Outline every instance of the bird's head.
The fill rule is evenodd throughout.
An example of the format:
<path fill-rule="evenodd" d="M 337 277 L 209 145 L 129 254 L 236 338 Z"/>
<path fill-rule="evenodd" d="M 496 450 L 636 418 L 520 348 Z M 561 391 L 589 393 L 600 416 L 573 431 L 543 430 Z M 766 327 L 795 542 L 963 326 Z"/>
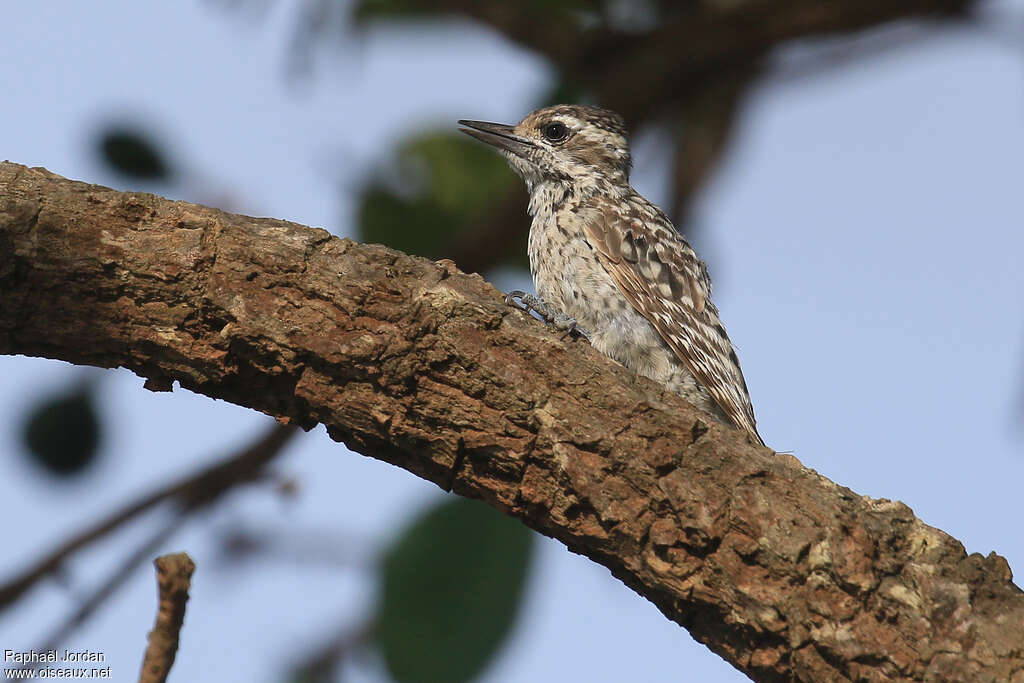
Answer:
<path fill-rule="evenodd" d="M 546 180 L 585 185 L 601 183 L 627 184 L 631 165 L 631 158 L 623 119 L 617 114 L 608 110 L 585 105 L 557 105 L 533 111 L 515 126 L 471 120 L 459 120 L 463 132 L 498 148 L 507 158 L 511 166 L 526 182 L 531 189 Z"/>

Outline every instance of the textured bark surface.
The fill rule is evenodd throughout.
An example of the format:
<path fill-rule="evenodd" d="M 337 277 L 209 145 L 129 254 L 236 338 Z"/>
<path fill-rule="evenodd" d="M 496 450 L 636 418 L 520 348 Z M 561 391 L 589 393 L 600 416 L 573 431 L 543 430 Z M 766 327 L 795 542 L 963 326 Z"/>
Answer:
<path fill-rule="evenodd" d="M 191 584 L 191 577 L 195 570 L 195 562 L 185 553 L 176 553 L 159 557 L 153 562 L 156 568 L 158 589 L 158 608 L 154 627 L 148 634 L 147 644 L 138 683 L 165 683 L 173 665 L 179 645 Z"/>
<path fill-rule="evenodd" d="M 65 180 L 44 170 L 3 163 L 0 171 L 0 353 L 40 356 L 103 367 L 127 366 L 159 389 L 176 380 L 185 388 L 309 426 L 323 422 L 334 439 L 467 496 L 480 498 L 598 562 L 754 680 L 919 680 L 1024 681 L 1024 599 L 1001 556 L 966 555 L 960 542 L 922 522 L 902 503 L 863 497 L 803 467 L 795 458 L 751 445 L 741 432 L 713 423 L 679 398 L 609 362 L 584 343 L 565 340 L 503 304 L 500 293 L 477 276 L 462 274 L 449 262 L 432 262 L 279 220 L 242 217 L 194 205 Z"/>

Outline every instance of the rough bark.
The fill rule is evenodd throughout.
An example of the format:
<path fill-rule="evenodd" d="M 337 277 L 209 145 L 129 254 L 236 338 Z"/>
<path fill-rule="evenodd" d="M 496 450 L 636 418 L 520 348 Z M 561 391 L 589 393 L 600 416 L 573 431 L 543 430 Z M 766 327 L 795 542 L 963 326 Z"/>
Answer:
<path fill-rule="evenodd" d="M 195 563 L 185 552 L 160 556 L 153 562 L 156 568 L 158 589 L 158 608 L 154 627 L 149 633 L 138 683 L 165 683 L 171 671 L 177 652 L 191 586 L 191 577 L 195 570 Z"/>
<path fill-rule="evenodd" d="M 279 220 L 250 218 L 140 193 L 122 193 L 5 162 L 0 170 L 0 353 L 50 357 L 99 367 L 128 367 L 158 388 L 176 379 L 183 387 L 312 427 L 323 422 L 334 439 L 463 495 L 479 498 L 598 562 L 719 654 L 756 680 L 1024 680 L 1024 600 L 1003 557 L 967 555 L 959 541 L 923 523 L 902 503 L 861 496 L 802 466 L 795 458 L 752 445 L 741 432 L 712 423 L 689 404 L 612 363 L 581 342 L 564 341 L 537 322 L 504 306 L 499 292 L 478 277 L 461 273 L 449 262 L 432 262 Z"/>

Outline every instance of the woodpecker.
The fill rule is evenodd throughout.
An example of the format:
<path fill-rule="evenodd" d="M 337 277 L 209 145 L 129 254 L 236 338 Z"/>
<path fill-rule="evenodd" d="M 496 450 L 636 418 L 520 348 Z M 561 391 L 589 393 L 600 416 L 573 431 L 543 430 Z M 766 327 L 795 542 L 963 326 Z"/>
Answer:
<path fill-rule="evenodd" d="M 518 298 L 527 310 L 534 310 L 561 329 L 580 332 L 602 353 L 640 374 L 662 384 L 721 421 L 745 430 L 762 445 L 749 396 L 738 358 L 711 299 L 711 283 L 706 266 L 664 213 L 632 188 L 629 181 L 632 162 L 623 118 L 611 111 L 591 106 L 558 105 L 533 111 L 515 125 L 460 119 L 461 131 L 498 149 L 526 183 L 529 194 L 528 212 L 532 217 L 528 243 L 530 265 L 537 296 L 512 291 L 507 301 Z"/>

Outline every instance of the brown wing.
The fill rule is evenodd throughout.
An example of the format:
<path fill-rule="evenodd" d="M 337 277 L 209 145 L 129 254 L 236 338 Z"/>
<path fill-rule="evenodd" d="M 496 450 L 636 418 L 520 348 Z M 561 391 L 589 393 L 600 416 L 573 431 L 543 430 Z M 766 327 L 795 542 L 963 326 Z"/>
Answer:
<path fill-rule="evenodd" d="M 761 442 L 748 392 L 736 354 L 711 299 L 711 284 L 706 268 L 689 245 L 676 232 L 662 212 L 638 196 L 635 201 L 597 206 L 584 222 L 586 236 L 619 289 L 635 309 L 651 322 L 659 334 L 732 421 L 749 432 Z"/>

